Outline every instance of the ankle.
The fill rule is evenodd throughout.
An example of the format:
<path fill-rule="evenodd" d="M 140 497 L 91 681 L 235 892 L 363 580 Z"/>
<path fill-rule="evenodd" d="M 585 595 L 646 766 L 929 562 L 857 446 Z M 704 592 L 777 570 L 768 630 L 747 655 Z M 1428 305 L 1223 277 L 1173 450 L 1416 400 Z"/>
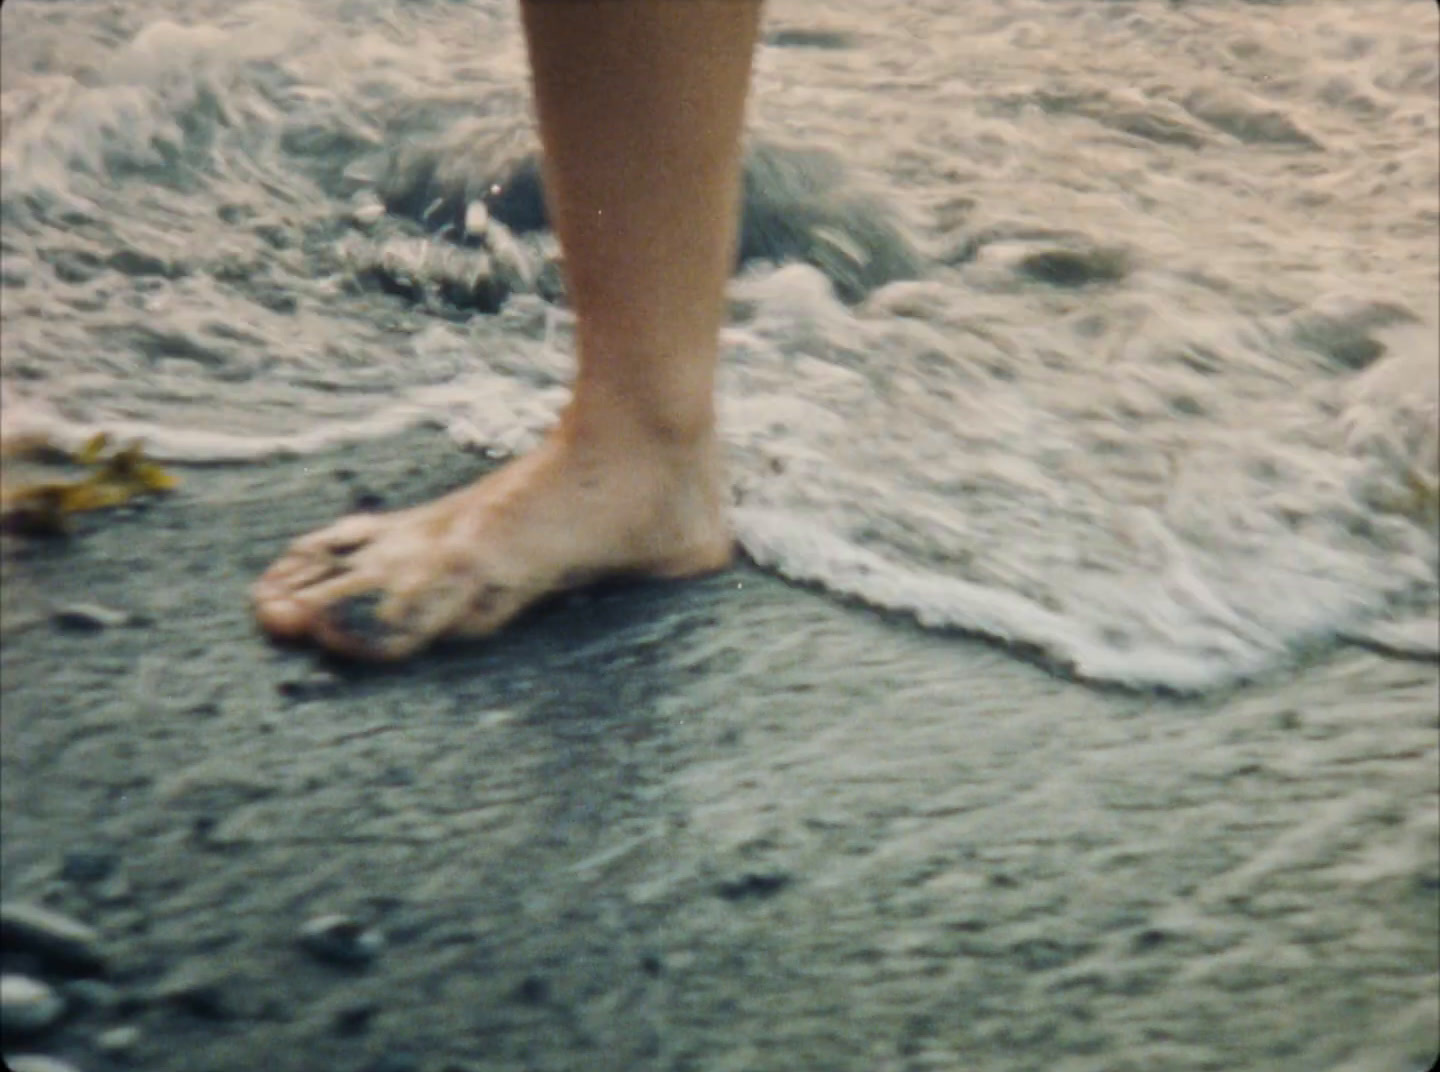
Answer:
<path fill-rule="evenodd" d="M 626 398 L 592 387 L 577 385 L 574 397 L 562 415 L 559 432 L 566 442 L 581 449 L 618 454 L 633 462 L 639 458 L 668 458 L 680 463 L 705 463 L 719 454 L 713 401 L 708 395 L 701 401 L 676 403 L 651 397 Z"/>

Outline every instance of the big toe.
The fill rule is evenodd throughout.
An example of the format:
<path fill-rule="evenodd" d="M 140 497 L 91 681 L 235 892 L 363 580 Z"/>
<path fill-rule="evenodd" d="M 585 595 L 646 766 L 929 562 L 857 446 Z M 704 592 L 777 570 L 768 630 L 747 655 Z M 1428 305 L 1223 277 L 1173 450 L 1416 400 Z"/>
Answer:
<path fill-rule="evenodd" d="M 290 585 L 284 576 L 274 578 L 268 574 L 255 583 L 251 591 L 252 610 L 258 623 L 267 633 L 282 639 L 297 639 L 308 633 L 314 614 L 312 602 L 303 597 L 304 587 Z"/>

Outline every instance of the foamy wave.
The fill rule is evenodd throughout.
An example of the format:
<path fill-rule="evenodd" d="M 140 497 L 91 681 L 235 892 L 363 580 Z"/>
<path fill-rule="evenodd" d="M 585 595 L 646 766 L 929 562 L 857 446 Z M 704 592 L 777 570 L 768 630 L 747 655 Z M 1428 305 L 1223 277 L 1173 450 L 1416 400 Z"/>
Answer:
<path fill-rule="evenodd" d="M 1048 664 L 1080 679 L 1130 687 L 1199 692 L 1257 674 L 1275 663 L 1277 652 L 1268 644 L 1246 641 L 1221 628 L 1187 650 L 1167 638 L 1152 643 L 1122 644 L 1079 616 L 1057 613 L 1018 594 L 911 567 L 859 547 L 797 515 L 741 508 L 735 512 L 738 539 L 755 563 L 796 582 L 807 583 L 879 610 L 906 615 L 923 627 L 985 637 L 1028 653 L 1038 653 Z"/>
<path fill-rule="evenodd" d="M 71 453 L 102 433 L 118 441 L 142 441 L 148 455 L 164 462 L 197 464 L 246 463 L 317 454 L 348 445 L 383 438 L 438 422 L 434 413 L 412 404 L 397 405 L 354 420 L 330 422 L 294 433 L 277 435 L 238 434 L 195 428 L 176 427 L 152 421 L 123 420 L 77 421 L 66 418 L 44 405 L 15 401 L 0 411 L 0 427 L 6 440 L 39 440 Z"/>
<path fill-rule="evenodd" d="M 0 437 L 13 441 L 39 440 L 71 453 L 101 433 L 119 441 L 141 441 L 149 455 L 161 461 L 183 464 L 251 463 L 319 454 L 352 444 L 378 440 L 425 427 L 445 430 L 456 444 L 500 455 L 518 454 L 533 448 L 556 417 L 569 392 L 564 388 L 540 389 L 506 376 L 484 371 L 451 383 L 404 392 L 399 400 L 355 417 L 314 423 L 300 431 L 278 434 L 242 433 L 173 425 L 164 421 L 108 418 L 75 421 L 41 400 L 26 397 L 0 383 Z"/>

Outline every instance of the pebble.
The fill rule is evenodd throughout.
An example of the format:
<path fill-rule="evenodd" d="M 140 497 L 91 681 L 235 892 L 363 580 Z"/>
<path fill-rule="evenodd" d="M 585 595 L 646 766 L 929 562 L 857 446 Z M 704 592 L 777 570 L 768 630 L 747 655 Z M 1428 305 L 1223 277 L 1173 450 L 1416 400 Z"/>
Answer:
<path fill-rule="evenodd" d="M 550 996 L 550 989 L 549 984 L 543 976 L 531 975 L 523 979 L 514 991 L 514 997 L 518 1002 L 528 1005 L 541 1005 L 546 1003 Z"/>
<path fill-rule="evenodd" d="M 716 886 L 716 891 L 721 898 L 730 901 L 760 900 L 768 898 L 780 892 L 791 882 L 791 876 L 783 871 L 765 871 L 763 872 L 748 872 L 721 882 Z"/>
<path fill-rule="evenodd" d="M 381 1010 L 377 1002 L 363 1001 L 344 1007 L 337 1011 L 333 1019 L 333 1028 L 336 1033 L 343 1036 L 354 1036 L 364 1033 L 369 1027 L 376 1013 Z"/>
<path fill-rule="evenodd" d="M 118 1056 L 126 1054 L 133 1050 L 138 1043 L 141 1036 L 140 1028 L 131 1025 L 126 1025 L 108 1029 L 97 1036 L 96 1043 L 98 1050 L 110 1056 Z"/>
<path fill-rule="evenodd" d="M 364 228 L 374 227 L 386 214 L 386 209 L 380 201 L 372 198 L 358 199 L 352 213 L 352 219 L 355 224 Z"/>
<path fill-rule="evenodd" d="M 39 906 L 20 902 L 0 903 L 0 948 L 34 953 L 60 966 L 86 971 L 104 970 L 105 958 L 100 946 L 100 935 L 92 928 L 61 914 Z"/>
<path fill-rule="evenodd" d="M 76 632 L 98 632 L 111 627 L 118 627 L 130 624 L 133 617 L 127 612 L 98 604 L 82 603 L 74 603 L 57 607 L 52 613 L 52 620 L 56 627 L 62 630 Z"/>
<path fill-rule="evenodd" d="M 61 877 L 66 881 L 80 883 L 100 882 L 112 874 L 118 861 L 116 854 L 105 850 L 80 849 L 68 852 L 64 855 L 61 870 Z"/>
<path fill-rule="evenodd" d="M 53 1025 L 64 1012 L 65 1001 L 45 983 L 24 976 L 11 974 L 0 976 L 0 1034 L 7 1036 L 36 1034 Z"/>
<path fill-rule="evenodd" d="M 373 960 L 383 948 L 384 939 L 380 932 L 344 915 L 333 914 L 314 918 L 302 926 L 297 936 L 298 943 L 316 958 L 329 963 L 351 966 L 365 964 Z"/>
<path fill-rule="evenodd" d="M 184 965 L 160 982 L 152 992 L 153 999 L 167 1003 L 200 1019 L 218 1021 L 230 1019 L 234 1013 L 226 998 L 223 983 L 219 976 L 200 965 Z"/>
<path fill-rule="evenodd" d="M 92 895 L 99 904 L 114 905 L 126 902 L 131 898 L 132 890 L 129 880 L 123 873 L 114 873 L 92 888 Z"/>
<path fill-rule="evenodd" d="M 277 684 L 277 691 L 286 699 L 299 702 L 325 697 L 338 691 L 342 680 L 334 673 L 321 669 L 307 669 Z"/>
<path fill-rule="evenodd" d="M 483 201 L 470 202 L 466 209 L 464 220 L 464 228 L 467 236 L 483 236 L 489 220 L 489 212 Z"/>
<path fill-rule="evenodd" d="M 18 1055 L 6 1057 L 8 1072 L 78 1072 L 75 1066 L 56 1058 L 42 1055 Z"/>

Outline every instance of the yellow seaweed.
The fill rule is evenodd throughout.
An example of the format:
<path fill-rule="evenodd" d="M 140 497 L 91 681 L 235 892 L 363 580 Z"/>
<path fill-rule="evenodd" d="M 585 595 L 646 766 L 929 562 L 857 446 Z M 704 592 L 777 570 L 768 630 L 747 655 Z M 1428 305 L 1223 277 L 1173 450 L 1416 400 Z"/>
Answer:
<path fill-rule="evenodd" d="M 93 465 L 98 463 L 102 460 L 104 451 L 109 444 L 109 435 L 103 432 L 95 435 L 72 456 L 72 460 L 78 464 L 85 465 Z"/>
<path fill-rule="evenodd" d="M 52 480 L 21 484 L 0 489 L 0 519 L 9 530 L 32 536 L 55 536 L 69 533 L 72 515 L 115 507 L 138 497 L 167 493 L 178 486 L 178 479 L 157 463 L 145 457 L 142 444 L 138 439 L 107 455 L 111 440 L 103 433 L 94 437 L 69 457 L 71 461 L 92 470 L 86 476 L 71 480 Z"/>

